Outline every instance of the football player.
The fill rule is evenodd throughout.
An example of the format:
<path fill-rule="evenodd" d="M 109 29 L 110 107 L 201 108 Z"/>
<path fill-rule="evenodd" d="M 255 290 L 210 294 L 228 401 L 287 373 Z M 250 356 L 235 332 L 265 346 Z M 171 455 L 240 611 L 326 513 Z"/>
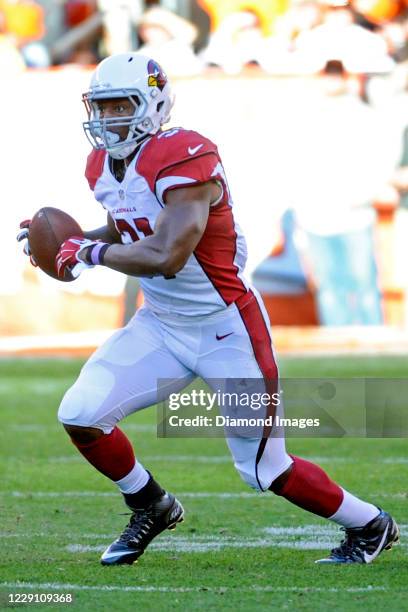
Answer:
<path fill-rule="evenodd" d="M 132 514 L 128 525 L 100 558 L 103 565 L 130 564 L 137 560 L 154 537 L 183 520 L 184 509 L 179 501 L 162 487 L 135 456 L 131 442 L 117 425 L 124 417 L 158 402 L 158 378 L 170 380 L 166 394 L 181 390 L 198 375 L 211 384 L 212 379 L 257 379 L 277 382 L 278 370 L 272 345 L 269 320 L 259 295 L 245 277 L 246 243 L 233 215 L 233 204 L 219 153 L 215 144 L 197 132 L 179 128 L 164 130 L 174 101 L 169 82 L 159 64 L 137 52 L 114 55 L 99 63 L 83 98 L 89 116 L 83 127 L 94 149 L 87 160 L 86 177 L 97 201 L 107 210 L 107 225 L 86 233 L 84 238 L 72 237 L 62 244 L 55 262 L 61 279 L 67 269 L 78 275 L 85 267 L 102 266 L 139 277 L 146 301 L 126 327 L 118 331 L 89 358 L 74 385 L 65 393 L 58 416 L 77 449 L 96 469 L 116 484 Z M 398 527 L 390 515 L 376 506 L 360 499 L 338 485 L 317 465 L 286 452 L 284 438 L 273 429 L 257 437 L 227 437 L 227 442 L 237 470 L 248 485 L 261 491 L 271 491 L 303 509 L 342 525 L 346 534 L 344 541 L 319 563 L 369 563 L 398 540 Z M 29 222 L 25 222 L 18 238 L 26 238 L 25 251 L 29 254 Z"/>

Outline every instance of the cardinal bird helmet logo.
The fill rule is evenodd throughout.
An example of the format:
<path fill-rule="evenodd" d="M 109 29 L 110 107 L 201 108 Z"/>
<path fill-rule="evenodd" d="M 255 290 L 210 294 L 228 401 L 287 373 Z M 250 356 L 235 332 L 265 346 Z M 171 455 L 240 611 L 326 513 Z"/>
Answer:
<path fill-rule="evenodd" d="M 148 85 L 151 87 L 158 87 L 162 91 L 165 86 L 167 82 L 167 78 L 164 72 L 157 62 L 150 60 L 147 67 L 148 77 Z"/>

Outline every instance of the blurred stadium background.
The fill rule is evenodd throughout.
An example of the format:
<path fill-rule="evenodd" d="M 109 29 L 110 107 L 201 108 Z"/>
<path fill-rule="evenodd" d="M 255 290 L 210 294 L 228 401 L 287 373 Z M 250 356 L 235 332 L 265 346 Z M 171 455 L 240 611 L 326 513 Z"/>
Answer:
<path fill-rule="evenodd" d="M 124 323 L 142 300 L 136 281 L 102 268 L 82 275 L 76 283 L 63 285 L 32 269 L 14 242 L 17 223 L 45 204 L 63 208 L 88 229 L 104 223 L 104 213 L 94 202 L 83 175 L 89 146 L 80 127 L 85 115 L 80 94 L 86 90 L 92 66 L 109 53 L 139 48 L 161 61 L 173 81 L 176 98 L 171 124 L 202 131 L 219 145 L 240 221 L 249 241 L 249 271 L 267 303 L 279 351 L 364 350 L 404 351 L 408 345 L 407 258 L 408 194 L 408 28 L 406 0 L 334 0 L 216 1 L 170 0 L 159 2 L 92 0 L 0 0 L 0 56 L 2 128 L 1 166 L 3 170 L 0 308 L 1 354 L 61 348 L 88 352 L 108 331 Z"/>

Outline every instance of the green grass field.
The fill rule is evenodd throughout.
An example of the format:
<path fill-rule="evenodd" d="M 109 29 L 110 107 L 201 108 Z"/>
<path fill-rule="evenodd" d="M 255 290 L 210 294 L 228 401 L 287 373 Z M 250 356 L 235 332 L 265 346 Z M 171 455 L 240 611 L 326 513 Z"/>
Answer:
<path fill-rule="evenodd" d="M 7 593 L 73 593 L 75 601 L 71 609 L 82 610 L 250 610 L 259 609 L 336 610 L 408 610 L 408 517 L 407 506 L 408 444 L 406 439 L 289 439 L 288 450 L 307 458 L 315 458 L 344 487 L 392 512 L 402 527 L 402 543 L 369 566 L 337 567 L 316 566 L 313 562 L 340 541 L 338 527 L 300 510 L 272 494 L 258 495 L 244 485 L 233 468 L 223 439 L 156 439 L 156 412 L 151 409 L 130 417 L 122 426 L 133 442 L 138 456 L 162 484 L 179 497 L 186 509 L 186 521 L 175 530 L 159 536 L 135 566 L 105 568 L 99 565 L 99 554 L 127 523 L 126 510 L 115 487 L 81 458 L 55 419 L 60 398 L 79 372 L 79 360 L 26 360 L 0 361 L 1 453 L 1 492 L 0 501 L 2 548 L 0 567 L 0 609 L 8 608 Z M 358 376 L 407 377 L 406 358 L 367 358 L 281 359 L 281 374 L 290 377 Z M 29 604 L 37 609 L 56 610 L 64 605 Z"/>

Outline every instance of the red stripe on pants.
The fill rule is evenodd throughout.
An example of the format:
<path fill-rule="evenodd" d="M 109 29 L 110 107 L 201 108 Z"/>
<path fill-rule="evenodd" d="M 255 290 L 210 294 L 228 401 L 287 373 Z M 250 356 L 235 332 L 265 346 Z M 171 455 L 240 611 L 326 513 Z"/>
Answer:
<path fill-rule="evenodd" d="M 262 311 L 254 294 L 250 291 L 242 296 L 235 302 L 250 339 L 255 358 L 265 381 L 266 389 L 270 397 L 278 391 L 278 368 L 274 357 L 270 335 Z M 264 427 L 261 441 L 260 441 L 256 457 L 256 473 L 258 484 L 262 490 L 257 474 L 257 467 L 263 454 L 268 439 L 272 430 L 272 426 Z M 268 406 L 266 416 L 270 416 L 275 417 L 276 407 L 271 402 Z"/>
<path fill-rule="evenodd" d="M 278 370 L 273 353 L 271 341 L 268 328 L 257 300 L 252 291 L 250 291 L 242 296 L 235 302 L 250 339 L 256 360 L 261 371 L 262 375 L 265 379 L 278 379 Z"/>

